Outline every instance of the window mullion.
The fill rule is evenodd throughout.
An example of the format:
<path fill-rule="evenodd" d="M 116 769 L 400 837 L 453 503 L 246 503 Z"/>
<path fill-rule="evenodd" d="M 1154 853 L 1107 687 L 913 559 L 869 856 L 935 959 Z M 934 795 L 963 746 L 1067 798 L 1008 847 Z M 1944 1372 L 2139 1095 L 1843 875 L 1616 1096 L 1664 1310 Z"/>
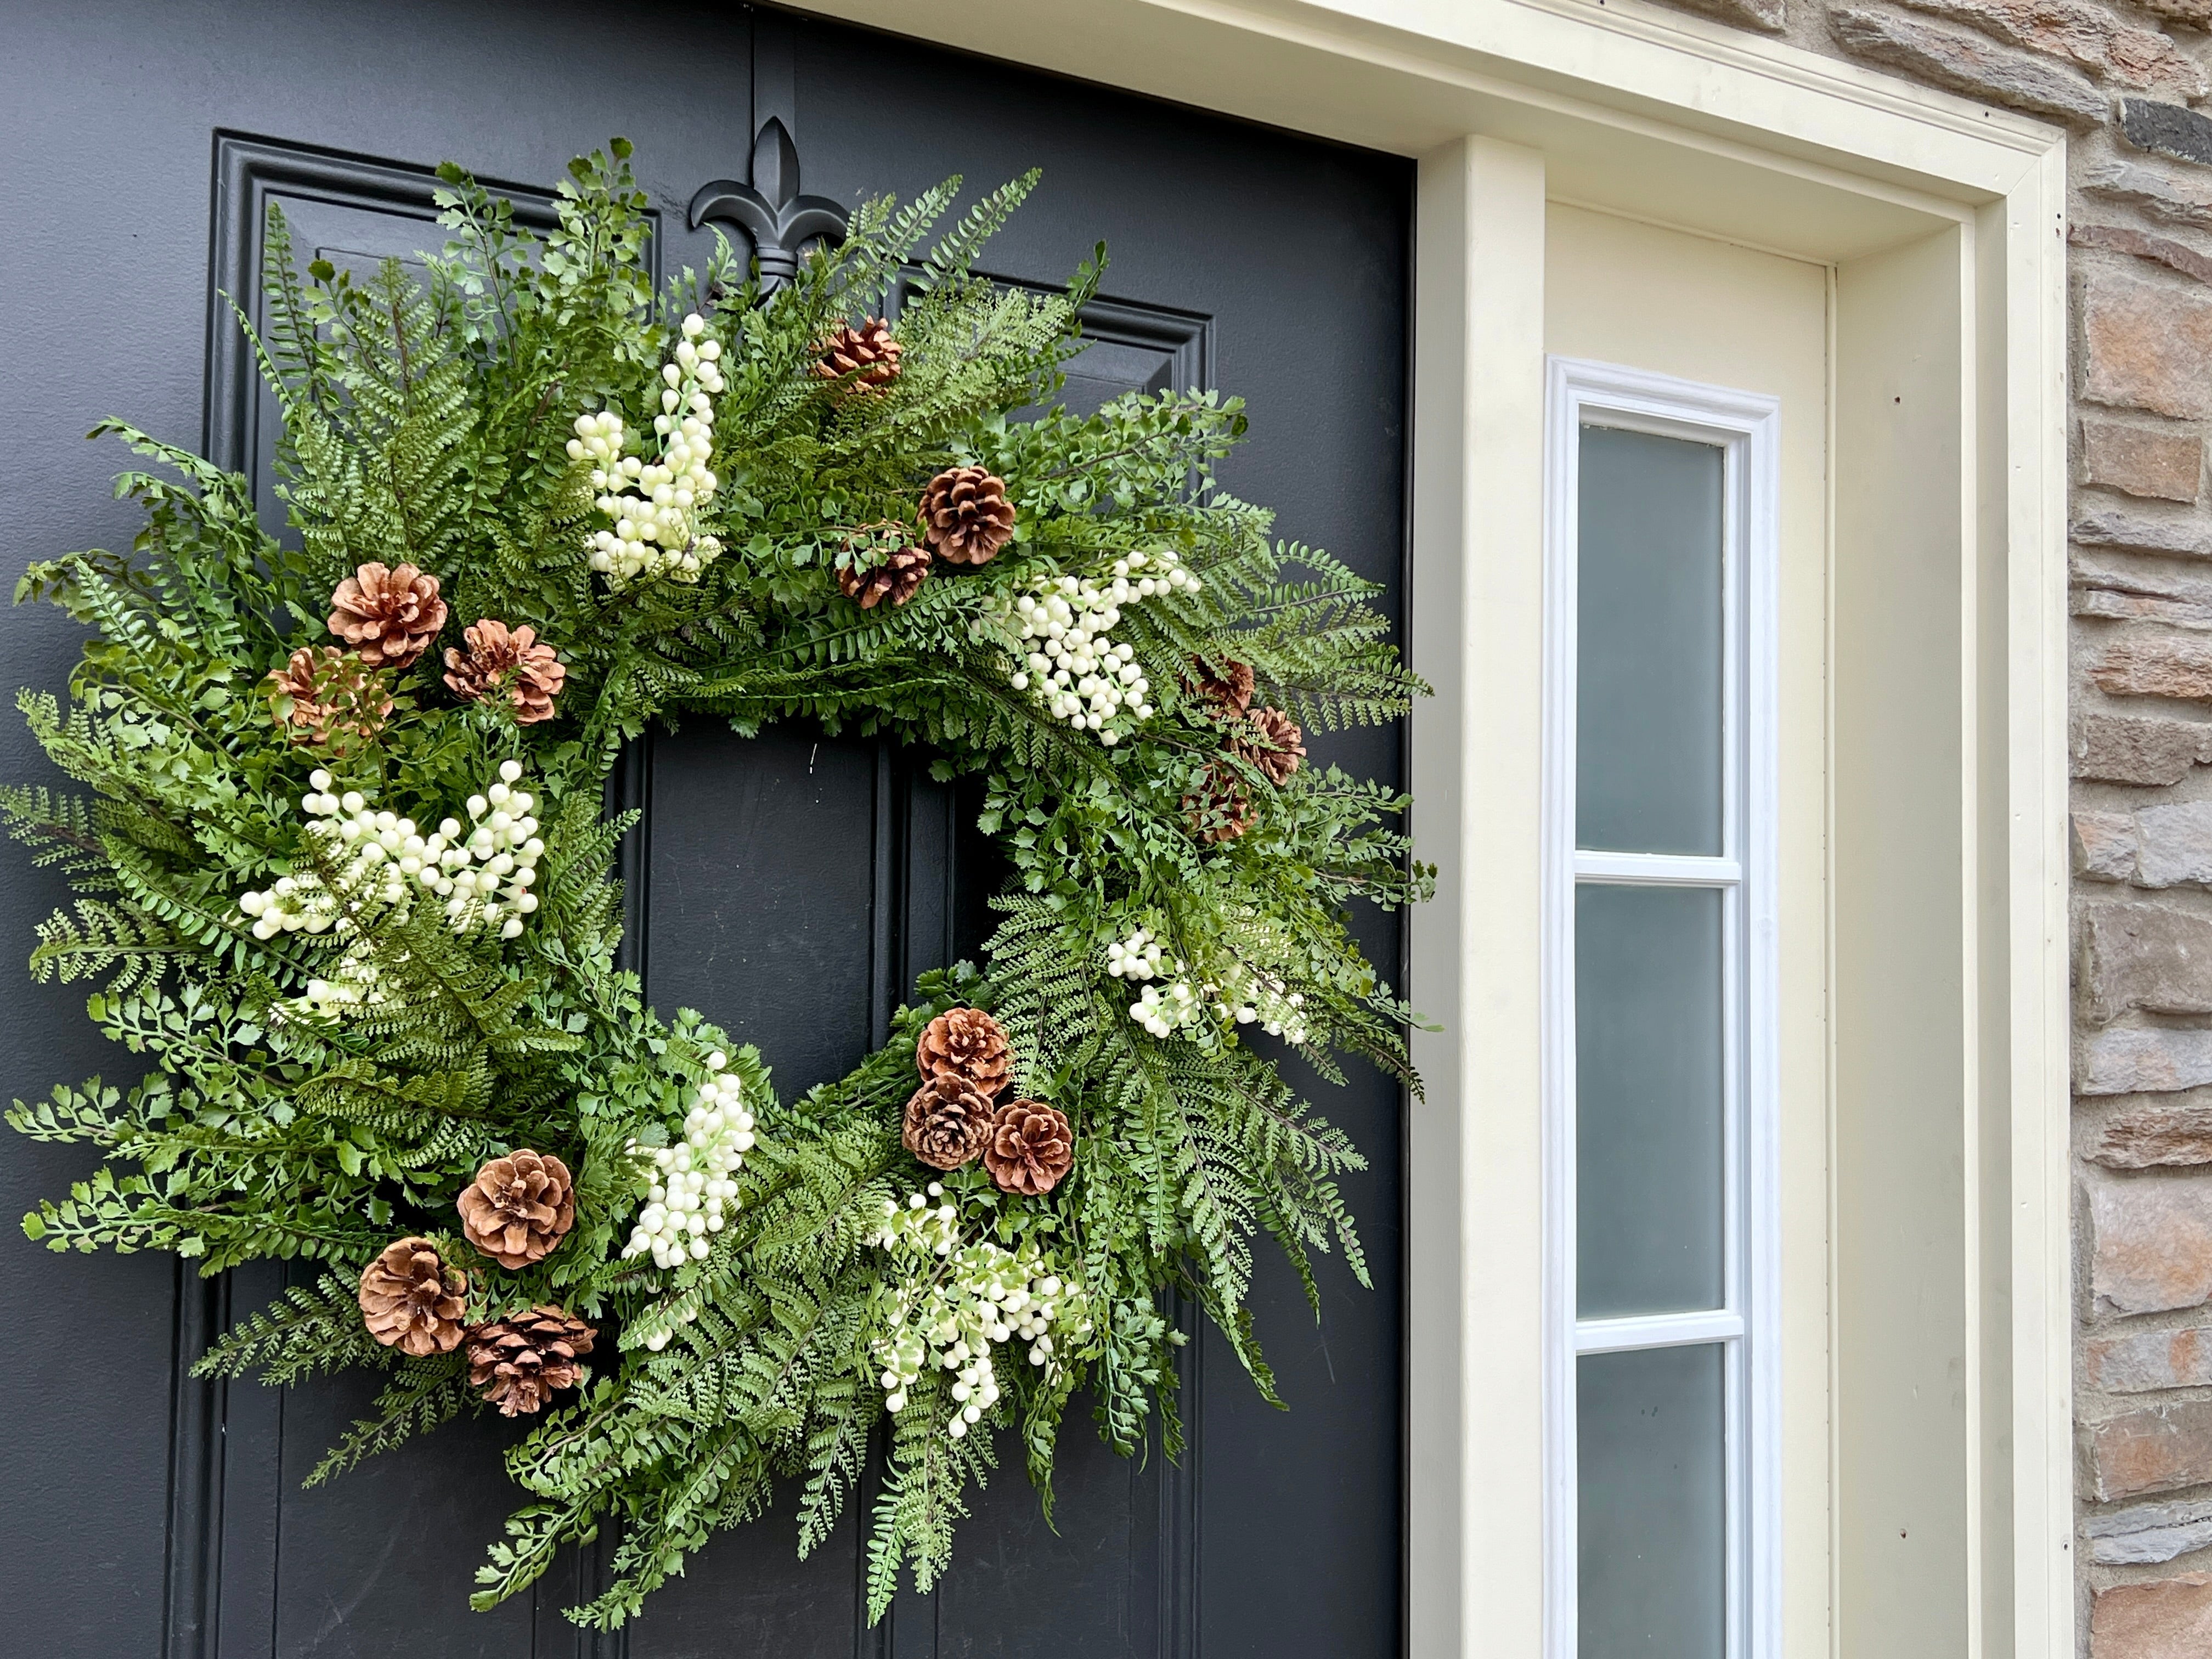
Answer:
<path fill-rule="evenodd" d="M 1634 1317 L 1577 1321 L 1574 1335 L 1577 1354 L 1630 1352 L 1736 1340 L 1746 1334 L 1742 1313 L 1728 1308 L 1704 1311 Z"/>
<path fill-rule="evenodd" d="M 1577 848 L 1573 854 L 1574 872 L 1577 881 L 1677 885 L 1731 886 L 1741 882 L 1741 866 L 1735 858 L 1647 854 L 1628 854 Z"/>

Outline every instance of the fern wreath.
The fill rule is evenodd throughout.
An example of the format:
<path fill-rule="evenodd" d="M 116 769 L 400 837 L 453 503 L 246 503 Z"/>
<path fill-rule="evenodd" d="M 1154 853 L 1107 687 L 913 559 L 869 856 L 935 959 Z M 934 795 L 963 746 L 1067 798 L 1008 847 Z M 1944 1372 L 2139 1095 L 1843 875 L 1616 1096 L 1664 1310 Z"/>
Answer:
<path fill-rule="evenodd" d="M 539 1418 L 507 1460 L 527 1498 L 478 1572 L 480 1608 L 529 1585 L 564 1543 L 618 1528 L 612 1587 L 570 1617 L 617 1626 L 713 1532 L 763 1512 L 776 1477 L 797 1482 L 802 1553 L 829 1533 L 878 1438 L 886 1450 L 868 1558 L 872 1618 L 908 1565 L 925 1589 L 946 1566 L 963 1489 L 984 1479 L 1008 1430 L 1047 1504 L 1060 1420 L 1079 1389 L 1116 1449 L 1178 1445 L 1168 1291 L 1194 1300 L 1271 1399 L 1245 1304 L 1257 1235 L 1272 1235 L 1320 1305 L 1310 1253 L 1338 1249 L 1366 1277 L 1337 1177 L 1360 1157 L 1285 1085 L 1258 1029 L 1334 1079 L 1346 1054 L 1407 1079 L 1407 1015 L 1346 929 L 1353 900 L 1394 908 L 1431 883 L 1395 829 L 1406 799 L 1306 759 L 1304 730 L 1396 718 L 1415 692 L 1364 582 L 1318 550 L 1273 543 L 1269 513 L 1217 489 L 1210 470 L 1245 430 L 1237 399 L 1135 393 L 1079 418 L 1054 402 L 1104 251 L 1055 296 L 1005 290 L 969 272 L 1035 175 L 988 195 L 922 252 L 959 185 L 861 209 L 847 239 L 766 297 L 726 248 L 656 294 L 646 263 L 645 203 L 620 143 L 575 162 L 542 241 L 457 167 L 441 170 L 447 248 L 419 283 L 393 262 L 368 281 L 295 259 L 272 206 L 261 366 L 283 412 L 276 465 L 292 534 L 264 532 L 246 479 L 111 422 L 157 469 L 120 478 L 146 514 L 133 555 L 90 551 L 33 565 L 17 595 L 57 602 L 94 632 L 65 699 L 24 692 L 21 710 L 76 794 L 15 787 L 0 798 L 15 832 L 81 895 L 40 929 L 33 975 L 99 981 L 91 1019 L 154 1068 L 128 1089 L 93 1079 L 8 1114 L 23 1134 L 97 1148 L 99 1168 L 23 1224 L 52 1249 L 174 1250 L 210 1273 L 260 1257 L 327 1265 L 217 1342 L 197 1372 L 289 1384 L 340 1366 L 382 1368 L 390 1386 L 313 1474 L 317 1482 L 468 1410 Z M 661 710 L 723 716 L 743 734 L 789 715 L 932 746 L 944 775 L 975 774 L 1014 874 L 983 963 L 922 975 L 885 1046 L 845 1078 L 781 1103 L 757 1054 L 688 1010 L 665 1024 L 614 960 L 622 908 L 605 784 L 622 750 Z"/>

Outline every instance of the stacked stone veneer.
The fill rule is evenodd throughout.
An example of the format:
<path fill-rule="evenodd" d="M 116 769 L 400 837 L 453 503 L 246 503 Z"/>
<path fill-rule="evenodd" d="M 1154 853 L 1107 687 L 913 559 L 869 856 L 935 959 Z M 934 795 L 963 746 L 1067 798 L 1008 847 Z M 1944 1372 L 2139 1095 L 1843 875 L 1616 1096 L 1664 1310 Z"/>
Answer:
<path fill-rule="evenodd" d="M 2212 0 L 1686 0 L 1692 9 L 1902 76 L 2057 122 L 2070 129 L 2072 725 L 2079 1537 L 2083 1650 L 2093 1659 L 2212 1659 L 2212 498 L 2206 495 L 2204 437 L 2212 422 L 2212 120 L 2196 108 L 2212 96 Z"/>

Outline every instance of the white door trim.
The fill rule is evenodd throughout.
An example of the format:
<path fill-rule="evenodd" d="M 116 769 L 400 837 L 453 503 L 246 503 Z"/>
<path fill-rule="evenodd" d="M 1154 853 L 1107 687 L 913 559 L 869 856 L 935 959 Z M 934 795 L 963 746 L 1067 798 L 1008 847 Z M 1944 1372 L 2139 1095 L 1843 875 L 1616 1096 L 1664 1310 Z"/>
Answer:
<path fill-rule="evenodd" d="M 1531 1659 L 1541 1651 L 1540 1019 L 1539 1005 L 1544 210 L 1547 199 L 1573 201 L 1830 264 L 1836 272 L 1833 544 L 1833 890 L 1911 936 L 1909 966 L 1940 992 L 1915 1026 L 1917 1126 L 1934 1128 L 1958 1179 L 1907 1196 L 1946 1223 L 1920 1258 L 1838 1253 L 1840 1367 L 1834 1635 L 1849 1650 L 2067 1656 L 2073 1653 L 2070 1273 L 2067 1159 L 2064 136 L 2033 120 L 1635 0 L 810 0 L 809 9 L 1228 113 L 1418 157 L 1412 658 L 1438 693 L 1413 720 L 1416 837 L 1441 867 L 1438 899 L 1413 915 L 1413 1000 L 1446 1029 L 1416 1039 L 1428 1093 L 1413 1109 L 1409 1189 L 1410 1650 Z M 1933 908 L 1882 911 L 1883 809 L 1935 805 L 1942 820 L 1918 846 L 1942 863 Z M 1861 1382 L 1921 1359 L 1956 1363 L 1962 1384 L 1888 1430 Z M 1891 1501 L 1931 1511 L 1889 1611 L 1852 1576 L 1881 1571 L 1872 1513 Z M 1943 610 L 1892 684 L 1876 584 L 1887 578 Z M 1852 1031 L 1864 1008 L 1846 996 L 1832 1004 L 1838 1112 L 1849 1116 L 1875 1032 Z M 1905 1268 L 1920 1275 L 1922 1326 L 1881 1320 Z M 1840 1225 L 1858 1200 L 1849 1168 L 1837 1175 Z M 1911 386 L 1910 400 L 1876 395 L 1884 376 Z M 1893 747 L 1906 761 L 1885 770 L 1862 759 Z M 1856 986 L 1846 943 L 1836 979 Z"/>

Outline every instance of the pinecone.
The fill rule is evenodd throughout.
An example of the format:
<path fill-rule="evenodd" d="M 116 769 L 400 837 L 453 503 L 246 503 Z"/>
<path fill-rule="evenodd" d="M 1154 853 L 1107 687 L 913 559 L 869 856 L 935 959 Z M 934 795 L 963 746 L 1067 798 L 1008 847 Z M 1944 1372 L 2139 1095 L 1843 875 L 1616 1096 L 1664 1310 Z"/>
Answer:
<path fill-rule="evenodd" d="M 1198 786 L 1182 797 L 1181 805 L 1195 837 L 1205 844 L 1218 844 L 1238 838 L 1251 828 L 1255 817 L 1255 810 L 1235 770 L 1218 762 L 1209 763 Z"/>
<path fill-rule="evenodd" d="M 555 717 L 554 700 L 562 690 L 567 672 L 552 647 L 538 642 L 533 629 L 527 624 L 510 630 L 505 623 L 485 617 L 463 630 L 467 650 L 448 647 L 443 653 L 447 670 L 443 678 L 449 689 L 465 701 L 476 701 L 503 690 L 514 707 L 518 724 L 538 723 Z"/>
<path fill-rule="evenodd" d="M 538 1304 L 523 1314 L 477 1326 L 467 1333 L 468 1382 L 506 1416 L 532 1415 L 542 1410 L 554 1391 L 577 1386 L 583 1377 L 578 1358 L 591 1352 L 597 1334 L 595 1328 L 556 1306 Z"/>
<path fill-rule="evenodd" d="M 416 1358 L 452 1351 L 463 1339 L 468 1275 L 444 1263 L 434 1245 L 428 1239 L 412 1236 L 391 1243 L 363 1272 L 357 1297 L 369 1332 L 380 1345 L 397 1347 Z"/>
<path fill-rule="evenodd" d="M 297 744 L 325 744 L 341 753 L 374 739 L 394 704 L 383 684 L 359 658 L 331 647 L 301 648 L 292 652 L 285 668 L 271 672 L 266 678 L 272 719 L 291 729 L 291 740 Z"/>
<path fill-rule="evenodd" d="M 867 318 L 858 327 L 842 325 L 823 343 L 819 357 L 811 371 L 817 378 L 840 382 L 842 388 L 863 394 L 886 391 L 899 375 L 902 344 L 891 333 L 886 319 Z"/>
<path fill-rule="evenodd" d="M 329 630 L 356 649 L 368 666 L 409 667 L 421 656 L 446 623 L 448 607 L 439 595 L 439 579 L 407 562 L 392 569 L 379 562 L 359 565 L 355 575 L 343 580 L 332 595 Z"/>
<path fill-rule="evenodd" d="M 991 1136 L 993 1115 L 990 1101 L 957 1073 L 947 1072 L 928 1079 L 908 1102 L 902 1114 L 902 1144 L 918 1160 L 936 1169 L 948 1170 L 969 1162 L 983 1151 Z"/>
<path fill-rule="evenodd" d="M 895 607 L 903 604 L 913 595 L 927 574 L 933 557 L 928 547 L 912 544 L 910 527 L 892 524 L 872 524 L 849 532 L 843 539 L 844 557 L 836 574 L 842 592 L 865 609 L 872 609 L 887 595 Z"/>
<path fill-rule="evenodd" d="M 1011 1051 L 1003 1030 L 988 1012 L 969 1007 L 955 1007 L 931 1020 L 917 1042 L 917 1066 L 925 1079 L 955 1075 L 986 1097 L 995 1097 L 1006 1087 L 1012 1063 Z"/>
<path fill-rule="evenodd" d="M 1252 711 L 1231 732 L 1231 745 L 1237 753 L 1279 787 L 1297 770 L 1305 755 L 1301 727 L 1289 714 L 1272 708 L 1264 707 Z"/>
<path fill-rule="evenodd" d="M 1006 496 L 1004 482 L 978 465 L 951 468 L 933 479 L 924 493 L 920 511 L 928 544 L 939 556 L 953 564 L 979 566 L 989 562 L 1014 535 L 1015 508 Z"/>
<path fill-rule="evenodd" d="M 467 1242 L 511 1271 L 543 1259 L 558 1245 L 574 1223 L 574 1199 L 571 1174 L 561 1159 L 526 1149 L 487 1161 L 457 1200 Z"/>
<path fill-rule="evenodd" d="M 1255 675 L 1250 665 L 1233 659 L 1221 657 L 1218 672 L 1200 659 L 1193 657 L 1190 673 L 1182 679 L 1185 691 L 1200 699 L 1216 719 L 1232 720 L 1243 715 L 1255 692 Z"/>
<path fill-rule="evenodd" d="M 1051 1105 L 1030 1100 L 1015 1100 L 1000 1108 L 993 1121 L 990 1137 L 982 1155 L 987 1170 L 1000 1189 L 1036 1197 L 1050 1192 L 1070 1169 L 1073 1158 L 1072 1129 L 1066 1117 Z"/>

